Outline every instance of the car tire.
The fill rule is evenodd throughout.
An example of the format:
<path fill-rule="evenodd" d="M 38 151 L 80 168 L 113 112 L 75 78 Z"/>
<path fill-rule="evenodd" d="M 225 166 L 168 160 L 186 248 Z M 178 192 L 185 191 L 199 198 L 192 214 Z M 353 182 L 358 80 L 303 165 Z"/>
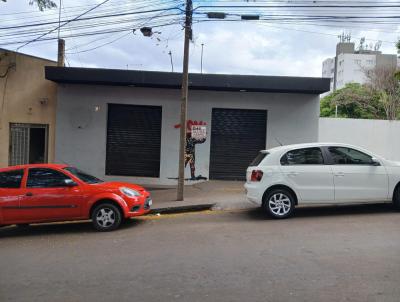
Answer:
<path fill-rule="evenodd" d="M 400 186 L 398 186 L 395 191 L 393 197 L 393 204 L 396 210 L 400 211 Z"/>
<path fill-rule="evenodd" d="M 274 189 L 266 194 L 263 201 L 263 209 L 272 217 L 276 219 L 282 219 L 290 217 L 293 214 L 295 206 L 295 198 L 291 192 L 285 189 Z"/>
<path fill-rule="evenodd" d="M 118 207 L 111 203 L 104 203 L 95 207 L 92 213 L 91 217 L 94 228 L 98 231 L 106 232 L 107 231 L 111 231 L 117 229 L 120 225 L 122 221 L 122 215 L 121 211 Z"/>

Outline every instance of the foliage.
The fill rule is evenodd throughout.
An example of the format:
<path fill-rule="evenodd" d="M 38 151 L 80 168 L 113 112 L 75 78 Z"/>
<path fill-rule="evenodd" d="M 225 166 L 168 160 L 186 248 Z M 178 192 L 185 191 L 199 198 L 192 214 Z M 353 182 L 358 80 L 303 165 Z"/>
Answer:
<path fill-rule="evenodd" d="M 368 86 L 355 83 L 349 83 L 343 88 L 335 91 L 321 100 L 321 117 L 336 117 L 336 105 L 337 107 L 337 116 L 343 118 L 377 119 L 386 119 L 385 109 L 379 101 L 379 95 L 367 87 Z"/>
<path fill-rule="evenodd" d="M 400 111 L 400 82 L 398 76 L 398 72 L 397 67 L 393 66 L 391 67 L 377 67 L 367 71 L 365 75 L 368 81 L 367 88 L 373 93 L 379 96 L 379 101 L 385 111 L 387 120 L 396 120 Z"/>
<path fill-rule="evenodd" d="M 42 11 L 46 9 L 56 8 L 57 6 L 55 2 L 51 0 L 29 0 L 29 4 L 31 5 L 36 4 L 38 7 L 40 11 Z M 1 1 L 5 2 L 8 0 L 2 0 Z"/>
<path fill-rule="evenodd" d="M 400 56 L 400 39 L 396 44 L 397 52 Z M 397 71 L 396 73 L 396 77 L 400 82 L 400 71 Z"/>
<path fill-rule="evenodd" d="M 398 54 L 400 54 L 400 39 L 396 44 L 396 49 L 397 47 Z"/>

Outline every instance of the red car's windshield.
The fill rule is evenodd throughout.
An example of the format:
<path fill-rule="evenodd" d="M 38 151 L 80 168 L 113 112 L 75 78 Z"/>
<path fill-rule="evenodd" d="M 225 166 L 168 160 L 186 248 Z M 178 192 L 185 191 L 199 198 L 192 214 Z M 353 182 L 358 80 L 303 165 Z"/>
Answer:
<path fill-rule="evenodd" d="M 104 181 L 100 179 L 86 173 L 76 168 L 72 167 L 67 167 L 63 169 L 66 170 L 78 178 L 82 181 L 89 184 L 94 184 L 103 182 Z"/>

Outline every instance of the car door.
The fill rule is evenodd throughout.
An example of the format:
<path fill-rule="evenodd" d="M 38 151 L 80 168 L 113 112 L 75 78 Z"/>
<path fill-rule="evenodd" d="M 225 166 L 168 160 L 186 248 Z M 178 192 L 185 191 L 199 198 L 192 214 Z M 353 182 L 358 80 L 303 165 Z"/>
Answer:
<path fill-rule="evenodd" d="M 21 185 L 24 173 L 24 169 L 19 169 L 2 172 L 0 172 L 0 224 L 5 224 L 15 222 L 21 219 L 19 211 L 19 206 L 22 195 Z"/>
<path fill-rule="evenodd" d="M 321 147 L 311 147 L 309 148 L 305 148 L 290 150 L 281 158 L 281 170 L 284 175 L 287 182 L 296 192 L 301 202 L 309 202 L 313 203 L 328 202 L 334 201 L 334 192 L 333 175 L 330 166 L 325 164 L 325 159 Z"/>
<path fill-rule="evenodd" d="M 329 146 L 327 150 L 331 158 L 334 177 L 335 195 L 335 200 L 339 202 L 377 201 L 388 200 L 388 176 L 385 167 L 381 165 L 376 165 L 371 156 L 353 148 L 338 146 Z"/>
<path fill-rule="evenodd" d="M 80 186 L 77 183 L 76 186 L 66 186 L 65 180 L 73 181 L 71 178 L 60 171 L 48 168 L 29 168 L 23 196 L 20 203 L 20 211 L 24 218 L 34 221 L 49 220 L 66 220 L 72 218 L 76 218 L 82 216 L 82 200 L 83 198 Z"/>

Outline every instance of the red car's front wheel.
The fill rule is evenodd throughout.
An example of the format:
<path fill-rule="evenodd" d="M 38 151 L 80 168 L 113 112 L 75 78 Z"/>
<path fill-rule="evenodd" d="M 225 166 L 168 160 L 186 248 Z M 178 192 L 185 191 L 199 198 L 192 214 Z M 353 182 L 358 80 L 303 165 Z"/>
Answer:
<path fill-rule="evenodd" d="M 120 226 L 122 219 L 122 213 L 118 207 L 110 203 L 104 203 L 99 205 L 93 210 L 91 219 L 93 224 L 94 228 L 99 231 L 111 231 L 116 229 Z"/>

